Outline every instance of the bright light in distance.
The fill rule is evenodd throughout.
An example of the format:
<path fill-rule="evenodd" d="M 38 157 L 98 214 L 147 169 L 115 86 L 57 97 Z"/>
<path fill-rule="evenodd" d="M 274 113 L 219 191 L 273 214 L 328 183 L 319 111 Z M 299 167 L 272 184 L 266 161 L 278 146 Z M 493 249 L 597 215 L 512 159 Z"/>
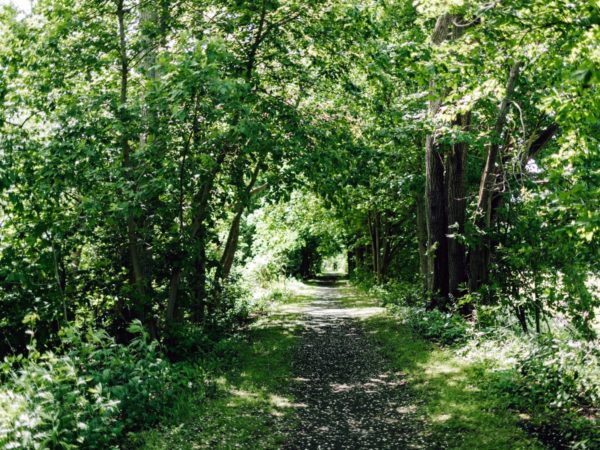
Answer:
<path fill-rule="evenodd" d="M 18 10 L 27 13 L 31 12 L 31 8 L 33 3 L 33 0 L 0 0 L 0 6 L 11 4 Z"/>

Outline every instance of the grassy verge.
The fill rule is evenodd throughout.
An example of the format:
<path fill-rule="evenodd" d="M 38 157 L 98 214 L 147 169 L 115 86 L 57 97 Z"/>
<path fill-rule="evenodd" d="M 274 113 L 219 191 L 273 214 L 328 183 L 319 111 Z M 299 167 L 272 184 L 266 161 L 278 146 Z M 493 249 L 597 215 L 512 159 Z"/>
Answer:
<path fill-rule="evenodd" d="M 417 396 L 422 400 L 421 412 L 430 426 L 432 448 L 469 449 L 540 449 L 544 447 L 519 427 L 520 418 L 517 412 L 509 409 L 510 399 L 494 388 L 501 375 L 491 363 L 471 361 L 459 355 L 451 349 L 440 348 L 420 338 L 390 314 L 386 313 L 366 320 L 365 326 L 382 348 L 389 360 L 393 370 L 402 372 Z"/>
<path fill-rule="evenodd" d="M 131 446 L 146 449 L 222 449 L 245 448 L 275 449 L 280 447 L 286 430 L 290 423 L 289 416 L 292 410 L 291 400 L 287 393 L 287 387 L 291 377 L 291 354 L 296 340 L 289 316 L 281 317 L 273 315 L 252 325 L 243 337 L 231 341 L 216 352 L 207 369 L 209 384 L 197 394 L 183 399 L 165 420 L 161 428 L 138 435 Z"/>

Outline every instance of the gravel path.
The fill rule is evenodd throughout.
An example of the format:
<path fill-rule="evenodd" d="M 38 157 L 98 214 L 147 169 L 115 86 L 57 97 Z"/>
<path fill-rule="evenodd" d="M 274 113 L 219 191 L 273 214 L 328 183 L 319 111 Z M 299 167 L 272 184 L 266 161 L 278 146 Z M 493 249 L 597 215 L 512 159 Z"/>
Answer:
<path fill-rule="evenodd" d="M 360 324 L 360 318 L 382 312 L 381 308 L 369 307 L 345 308 L 339 300 L 341 293 L 335 286 L 319 286 L 312 292 L 318 299 L 296 311 L 302 313 L 305 319 L 299 347 L 294 356 L 295 378 L 292 389 L 296 400 L 298 425 L 284 448 L 289 450 L 312 449 L 400 449 L 425 448 L 419 437 L 420 422 L 415 414 L 416 408 L 401 375 L 387 371 L 385 358 L 380 354 L 376 345 L 365 333 Z"/>

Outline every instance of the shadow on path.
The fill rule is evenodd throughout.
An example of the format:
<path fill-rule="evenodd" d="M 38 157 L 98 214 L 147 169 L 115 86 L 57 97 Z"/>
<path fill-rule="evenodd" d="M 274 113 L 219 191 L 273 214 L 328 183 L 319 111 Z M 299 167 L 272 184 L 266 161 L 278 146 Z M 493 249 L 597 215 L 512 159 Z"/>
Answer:
<path fill-rule="evenodd" d="M 387 449 L 424 448 L 419 431 L 423 428 L 416 414 L 416 406 L 400 374 L 386 370 L 386 361 L 370 338 L 363 331 L 359 320 L 383 312 L 383 308 L 371 306 L 357 307 L 345 307 L 342 301 L 344 294 L 336 285 L 335 280 L 313 281 L 311 290 L 316 299 L 308 304 L 286 306 L 286 312 L 302 314 L 303 324 L 300 342 L 294 356 L 293 369 L 295 377 L 292 388 L 296 403 L 298 424 L 283 449 Z"/>

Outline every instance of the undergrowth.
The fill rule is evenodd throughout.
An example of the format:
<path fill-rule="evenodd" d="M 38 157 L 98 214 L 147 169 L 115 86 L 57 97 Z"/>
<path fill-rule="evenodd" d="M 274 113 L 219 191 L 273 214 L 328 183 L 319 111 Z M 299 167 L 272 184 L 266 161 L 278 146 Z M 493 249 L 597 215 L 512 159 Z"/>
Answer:
<path fill-rule="evenodd" d="M 395 284 L 386 286 L 370 287 L 368 291 L 371 297 L 381 299 L 391 313 L 395 324 L 388 323 L 382 328 L 403 327 L 397 332 L 406 338 L 385 337 L 389 344 L 398 339 L 405 339 L 398 346 L 422 349 L 416 342 L 430 342 L 434 345 L 428 353 L 428 361 L 424 365 L 426 372 L 416 377 L 429 386 L 437 386 L 439 392 L 429 399 L 435 429 L 446 431 L 440 434 L 449 437 L 454 431 L 459 437 L 474 435 L 469 429 L 475 422 L 483 430 L 488 429 L 481 414 L 470 411 L 471 407 L 488 408 L 502 421 L 506 420 L 521 427 L 552 448 L 589 449 L 600 448 L 600 428 L 598 420 L 598 409 L 600 405 L 600 341 L 583 339 L 565 329 L 556 328 L 553 333 L 523 334 L 499 308 L 492 310 L 484 308 L 477 321 L 467 321 L 458 314 L 424 310 L 415 306 L 414 293 L 417 287 L 404 284 Z M 398 367 L 412 364 L 408 358 L 403 358 Z M 459 411 L 458 416 L 448 417 L 445 408 L 449 411 Z M 454 448 L 469 448 L 457 441 Z M 433 375 L 440 369 L 440 379 Z M 499 446 L 495 448 L 522 448 Z"/>
<path fill-rule="evenodd" d="M 284 317 L 272 312 L 267 316 L 262 316 L 238 339 L 231 341 L 219 349 L 212 360 L 213 365 L 208 371 L 212 382 L 206 398 L 197 395 L 183 400 L 172 409 L 170 416 L 161 421 L 160 427 L 138 434 L 132 442 L 135 446 L 148 450 L 237 448 L 280 449 L 292 421 L 293 404 L 288 392 L 288 385 L 292 372 L 290 355 L 296 340 L 294 327 L 288 324 L 289 315 Z M 277 293 L 274 298 L 284 301 L 291 301 L 290 296 L 280 297 Z"/>
<path fill-rule="evenodd" d="M 275 284 L 265 287 L 260 298 L 250 299 L 235 286 L 226 287 L 222 294 L 221 310 L 216 312 L 211 322 L 199 325 L 183 322 L 162 332 L 162 343 L 152 339 L 139 321 L 134 321 L 127 330 L 133 338 L 126 344 L 119 343 L 105 332 L 73 325 L 61 328 L 59 345 L 52 351 L 39 351 L 33 330 L 27 354 L 6 357 L 0 365 L 0 449 L 72 449 L 77 448 L 100 449 L 136 447 L 144 443 L 145 430 L 183 420 L 193 411 L 209 407 L 208 399 L 221 389 L 223 377 L 238 371 L 241 367 L 254 368 L 261 362 L 269 366 L 262 376 L 285 365 L 284 359 L 265 361 L 281 349 L 287 353 L 285 330 L 273 330 L 261 337 L 263 344 L 251 342 L 261 333 L 254 331 L 249 334 L 247 328 L 251 320 L 258 320 L 273 301 L 284 302 L 292 293 Z M 258 361 L 247 360 L 246 352 L 260 352 Z M 260 349 L 254 345 L 269 345 L 272 349 Z M 30 326 L 35 329 L 35 316 Z M 281 343 L 275 341 L 279 335 Z"/>
<path fill-rule="evenodd" d="M 56 352 L 38 353 L 32 341 L 28 357 L 7 357 L 2 365 L 2 386 L 0 390 L 0 447 L 8 449 L 53 449 L 86 448 L 97 449 L 116 448 L 128 433 L 154 425 L 179 396 L 186 392 L 203 392 L 203 370 L 191 364 L 171 364 L 162 355 L 156 341 L 151 341 L 139 322 L 134 322 L 128 330 L 136 336 L 128 345 L 118 344 L 103 331 L 89 331 L 85 333 L 73 327 L 64 328 L 61 333 L 61 348 Z"/>

